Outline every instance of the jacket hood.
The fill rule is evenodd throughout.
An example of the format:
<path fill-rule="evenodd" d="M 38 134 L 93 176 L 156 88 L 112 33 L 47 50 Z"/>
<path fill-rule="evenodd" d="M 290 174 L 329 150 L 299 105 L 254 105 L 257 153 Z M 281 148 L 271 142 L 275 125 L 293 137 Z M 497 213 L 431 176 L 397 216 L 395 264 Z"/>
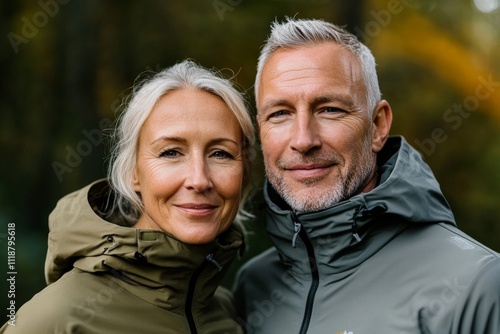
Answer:
<path fill-rule="evenodd" d="M 296 229 L 293 222 L 294 218 L 306 232 L 313 245 L 324 249 L 332 266 L 342 266 L 347 263 L 333 262 L 347 253 L 352 254 L 354 247 L 364 254 L 357 260 L 361 261 L 380 248 L 403 229 L 413 224 L 422 224 L 443 223 L 455 225 L 453 214 L 430 168 L 423 160 L 420 154 L 405 141 L 404 137 L 389 137 L 385 146 L 378 156 L 378 164 L 380 180 L 377 186 L 369 192 L 359 194 L 323 210 L 311 212 L 294 212 L 290 209 L 267 181 L 264 190 L 264 197 L 268 207 L 268 220 L 267 229 L 278 250 L 284 258 L 292 258 L 296 257 L 289 248 L 293 240 L 297 240 Z M 379 235 L 375 244 L 370 243 L 374 240 L 364 240 L 374 223 L 388 224 L 385 237 Z M 399 222 L 389 228 L 392 222 Z M 364 247 L 356 246 L 364 242 Z"/>
<path fill-rule="evenodd" d="M 176 298 L 183 298 L 181 292 L 192 274 L 209 255 L 214 265 L 211 274 L 203 276 L 212 288 L 206 291 L 208 296 L 215 291 L 224 272 L 243 245 L 243 232 L 234 224 L 211 243 L 202 245 L 192 245 L 183 243 L 172 236 L 162 231 L 143 230 L 130 227 L 120 226 L 118 222 L 111 222 L 102 218 L 104 214 L 97 214 L 109 206 L 111 193 L 107 180 L 99 180 L 78 191 L 71 193 L 60 200 L 49 216 L 49 226 L 48 249 L 45 266 L 46 283 L 51 284 L 74 267 L 87 272 L 108 272 L 134 284 L 128 284 L 128 289 L 140 291 L 141 297 L 161 306 L 168 307 L 176 304 Z M 139 287 L 149 287 L 149 294 Z"/>

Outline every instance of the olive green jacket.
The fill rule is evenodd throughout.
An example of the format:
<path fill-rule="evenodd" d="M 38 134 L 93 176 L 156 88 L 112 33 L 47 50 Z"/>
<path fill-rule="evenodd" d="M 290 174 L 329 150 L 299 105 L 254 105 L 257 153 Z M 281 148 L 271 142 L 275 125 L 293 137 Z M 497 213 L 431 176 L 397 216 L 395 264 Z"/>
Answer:
<path fill-rule="evenodd" d="M 46 264 L 46 279 L 49 285 L 19 309 L 16 316 L 15 327 L 6 323 L 0 331 L 7 334 L 80 333 L 144 333 L 148 334 L 157 333 L 242 333 L 235 319 L 230 292 L 218 286 L 223 274 L 243 244 L 243 234 L 234 225 L 214 242 L 204 245 L 188 245 L 163 232 L 130 228 L 108 222 L 95 212 L 104 211 L 110 195 L 107 181 L 98 181 L 61 199 L 49 217 L 49 240 Z"/>

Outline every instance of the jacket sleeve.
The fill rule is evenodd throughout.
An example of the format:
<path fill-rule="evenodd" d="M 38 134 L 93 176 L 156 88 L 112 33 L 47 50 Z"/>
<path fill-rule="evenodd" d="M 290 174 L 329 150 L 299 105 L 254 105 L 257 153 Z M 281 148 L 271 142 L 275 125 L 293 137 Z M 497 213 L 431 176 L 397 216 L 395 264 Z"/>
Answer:
<path fill-rule="evenodd" d="M 234 302 L 232 294 L 227 288 L 220 286 L 219 286 L 215 292 L 215 297 L 226 314 L 228 314 L 231 318 L 235 319 L 236 317 L 236 311 L 234 306 Z"/>
<path fill-rule="evenodd" d="M 39 304 L 32 299 L 21 307 L 16 314 L 15 319 L 12 319 L 1 327 L 0 332 L 2 334 L 16 334 L 35 333 L 46 334 L 62 334 L 71 333 L 72 329 L 60 322 L 65 318 L 61 313 L 54 309 L 50 303 L 43 305 Z"/>
<path fill-rule="evenodd" d="M 55 284 L 47 287 L 35 295 L 18 309 L 14 321 L 6 322 L 0 330 L 0 334 L 25 334 L 29 333 L 44 334 L 59 334 L 82 333 L 88 333 L 91 326 L 87 320 L 90 318 L 88 310 L 83 307 L 77 307 L 73 304 L 74 298 L 68 298 L 69 292 L 59 293 L 59 288 Z M 55 287 L 58 293 L 54 293 Z"/>
<path fill-rule="evenodd" d="M 452 329 L 449 333 L 464 334 L 476 333 L 487 334 L 500 334 L 500 258 L 497 258 L 482 269 L 477 275 L 475 279 L 468 289 L 464 291 L 459 307 L 457 307 L 453 320 Z"/>

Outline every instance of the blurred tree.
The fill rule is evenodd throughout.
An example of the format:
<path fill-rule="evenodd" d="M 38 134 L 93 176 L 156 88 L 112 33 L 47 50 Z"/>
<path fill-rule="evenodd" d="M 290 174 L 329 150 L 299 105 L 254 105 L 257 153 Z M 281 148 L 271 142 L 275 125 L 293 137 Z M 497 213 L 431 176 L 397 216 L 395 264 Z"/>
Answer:
<path fill-rule="evenodd" d="M 36 1 L 0 2 L 0 26 L 5 36 L 0 53 L 0 93 L 0 146 L 3 158 L 0 168 L 0 256 L 6 260 L 5 234 L 6 224 L 15 222 L 17 231 L 17 303 L 18 307 L 44 286 L 43 271 L 47 233 L 47 217 L 60 197 L 106 175 L 107 135 L 122 102 L 136 80 L 185 58 L 192 58 L 204 66 L 219 68 L 226 75 L 234 78 L 253 106 L 253 85 L 256 63 L 260 48 L 268 34 L 270 21 L 290 16 L 305 18 L 320 18 L 342 25 L 359 36 L 373 50 L 379 65 L 379 76 L 384 97 L 391 101 L 395 114 L 394 133 L 403 133 L 414 145 L 416 140 L 432 139 L 434 129 L 442 129 L 447 139 L 434 145 L 431 153 L 428 145 L 420 149 L 435 171 L 463 229 L 493 248 L 500 249 L 500 226 L 495 214 L 500 198 L 500 144 L 498 119 L 500 107 L 500 89 L 492 83 L 480 93 L 491 92 L 488 98 L 478 99 L 479 104 L 469 116 L 446 121 L 444 114 L 456 104 L 473 103 L 477 87 L 484 81 L 499 82 L 498 10 L 485 13 L 474 10 L 472 1 L 396 0 L 260 0 L 162 1 L 102 0 L 70 1 L 46 0 Z M 263 213 L 258 210 L 261 196 L 257 188 L 254 202 L 255 220 L 250 224 L 249 251 L 233 268 L 225 283 L 229 286 L 237 266 L 270 245 L 264 230 Z M 257 156 L 255 182 L 260 187 L 263 177 L 262 160 Z M 6 305 L 6 293 L 1 289 L 2 306 Z"/>
<path fill-rule="evenodd" d="M 500 142 L 498 132 L 500 121 L 500 70 L 497 60 L 499 56 L 498 41 L 499 21 L 485 19 L 485 15 L 473 10 L 471 1 L 461 1 L 460 6 L 455 2 L 438 3 L 430 1 L 401 1 L 400 12 L 385 19 L 390 22 L 373 40 L 370 45 L 379 63 L 381 85 L 395 112 L 394 132 L 404 133 L 409 141 L 420 150 L 433 169 L 454 211 L 460 228 L 487 245 L 497 250 L 500 248 L 500 225 L 495 215 L 500 199 L 500 153 Z M 384 17 L 381 11 L 387 11 L 387 1 L 373 0 L 369 3 L 378 17 Z"/>

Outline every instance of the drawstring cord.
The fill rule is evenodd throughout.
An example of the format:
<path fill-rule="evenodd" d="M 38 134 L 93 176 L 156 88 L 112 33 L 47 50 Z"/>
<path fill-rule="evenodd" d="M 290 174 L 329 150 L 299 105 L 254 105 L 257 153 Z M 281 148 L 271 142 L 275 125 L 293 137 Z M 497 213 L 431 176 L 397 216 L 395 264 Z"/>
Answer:
<path fill-rule="evenodd" d="M 372 217 L 386 211 L 387 209 L 382 203 L 371 208 L 367 208 L 363 206 L 358 209 L 353 215 L 351 228 L 353 237 L 358 243 L 362 241 L 362 239 L 359 234 L 358 227 L 356 221 L 361 218 L 365 218 Z M 296 241 L 299 234 L 301 230 L 302 226 L 294 210 L 291 214 L 292 221 L 294 225 L 294 233 L 292 239 L 292 247 L 296 249 Z"/>
<path fill-rule="evenodd" d="M 355 222 L 361 218 L 367 220 L 365 219 L 370 219 L 386 211 L 387 211 L 387 207 L 383 204 L 378 204 L 370 208 L 366 208 L 365 206 L 361 206 L 355 213 L 353 216 L 352 221 L 353 219 L 352 228 L 352 234 L 358 243 L 362 240 L 358 233 L 358 228 Z"/>
<path fill-rule="evenodd" d="M 355 222 L 353 220 L 352 227 L 352 234 L 354 238 L 355 238 L 358 243 L 359 241 L 360 243 L 361 239 L 358 233 L 357 227 Z"/>
<path fill-rule="evenodd" d="M 210 262 L 217 268 L 219 272 L 222 270 L 222 266 L 216 261 L 214 257 L 214 253 L 211 253 L 207 255 L 205 259 Z"/>

